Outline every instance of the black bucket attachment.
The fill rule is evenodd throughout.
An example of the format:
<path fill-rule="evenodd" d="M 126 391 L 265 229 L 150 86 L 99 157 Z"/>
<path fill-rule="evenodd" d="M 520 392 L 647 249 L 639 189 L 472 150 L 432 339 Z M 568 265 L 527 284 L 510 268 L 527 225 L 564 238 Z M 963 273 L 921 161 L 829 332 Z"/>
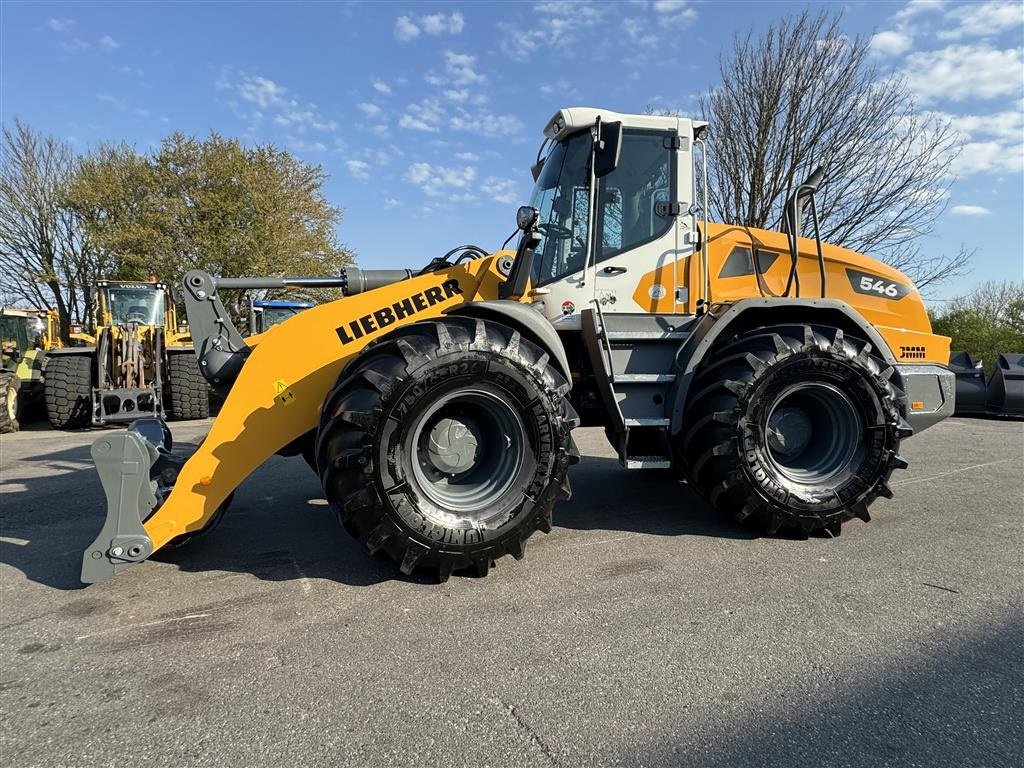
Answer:
<path fill-rule="evenodd" d="M 994 415 L 1015 418 L 1024 418 L 1024 353 L 1003 353 L 998 355 L 996 368 L 988 383 L 987 392 L 987 411 Z"/>
<path fill-rule="evenodd" d="M 985 414 L 988 394 L 981 361 L 975 361 L 968 351 L 956 351 L 950 353 L 949 368 L 956 374 L 956 385 L 955 416 L 976 416 Z"/>

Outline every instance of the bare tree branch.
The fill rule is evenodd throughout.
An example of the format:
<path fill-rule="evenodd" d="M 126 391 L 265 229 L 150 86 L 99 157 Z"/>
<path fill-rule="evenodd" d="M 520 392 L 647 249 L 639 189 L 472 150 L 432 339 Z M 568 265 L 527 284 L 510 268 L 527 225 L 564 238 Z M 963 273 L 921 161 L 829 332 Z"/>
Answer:
<path fill-rule="evenodd" d="M 68 145 L 53 137 L 39 134 L 17 119 L 12 127 L 4 126 L 0 143 L 0 270 L 5 276 L 5 298 L 37 307 L 57 307 L 61 317 L 61 334 L 67 341 L 70 322 L 83 322 L 90 310 L 89 287 L 98 276 L 103 266 L 99 254 L 86 237 L 78 217 L 61 203 L 61 198 L 73 172 L 74 158 Z"/>
<path fill-rule="evenodd" d="M 818 165 L 824 166 L 827 180 L 816 197 L 823 240 L 874 256 L 907 273 L 921 289 L 966 273 L 972 251 L 926 253 L 919 244 L 945 209 L 950 184 L 949 163 L 960 151 L 959 137 L 947 120 L 918 114 L 908 89 L 898 77 L 883 74 L 869 58 L 869 39 L 845 36 L 840 28 L 841 14 L 825 11 L 815 14 L 806 11 L 769 27 L 761 36 L 738 36 L 720 59 L 721 84 L 700 98 L 700 114 L 711 123 L 710 141 L 709 204 L 717 220 L 768 229 L 780 222 L 785 199 Z"/>

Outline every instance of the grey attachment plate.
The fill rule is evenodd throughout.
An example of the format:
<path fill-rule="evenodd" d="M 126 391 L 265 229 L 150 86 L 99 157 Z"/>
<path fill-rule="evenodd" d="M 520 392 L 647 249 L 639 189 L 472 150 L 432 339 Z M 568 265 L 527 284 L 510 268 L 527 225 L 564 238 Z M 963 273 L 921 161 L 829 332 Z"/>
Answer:
<path fill-rule="evenodd" d="M 92 445 L 91 453 L 107 499 L 107 514 L 103 528 L 93 543 L 84 551 L 81 578 L 84 583 L 94 583 L 110 578 L 135 563 L 146 559 L 153 551 L 152 543 L 143 526 L 143 522 L 156 506 L 157 501 L 150 479 L 150 469 L 157 457 L 157 451 L 138 434 L 130 432 L 100 436 Z"/>

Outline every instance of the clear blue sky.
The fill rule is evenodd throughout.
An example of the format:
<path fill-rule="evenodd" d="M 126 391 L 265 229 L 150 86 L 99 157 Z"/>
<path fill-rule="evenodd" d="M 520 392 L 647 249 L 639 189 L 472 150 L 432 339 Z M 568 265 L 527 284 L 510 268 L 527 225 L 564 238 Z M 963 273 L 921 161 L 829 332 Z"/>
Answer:
<path fill-rule="evenodd" d="M 145 151 L 174 129 L 201 135 L 213 130 L 251 142 L 274 142 L 329 172 L 328 197 L 346 212 L 338 233 L 364 267 L 415 266 L 464 241 L 497 248 L 513 228 L 515 208 L 528 197 L 532 164 L 546 119 L 559 106 L 584 105 L 639 112 L 649 105 L 692 112 L 695 94 L 716 81 L 718 51 L 734 35 L 805 7 L 798 3 L 686 2 L 659 0 L 615 3 L 230 3 L 13 3 L 0 5 L 2 119 L 19 117 L 38 129 L 66 138 L 82 151 L 101 140 L 125 140 Z M 980 249 L 970 277 L 940 292 L 947 297 L 982 279 L 1022 277 L 1023 146 L 1022 3 L 1014 0 L 968 4 L 920 2 L 846 2 L 847 33 L 874 35 L 873 49 L 881 65 L 906 75 L 923 108 L 952 115 L 968 140 L 966 151 L 950 170 L 957 175 L 947 211 L 926 248 L 955 250 L 962 244 Z"/>

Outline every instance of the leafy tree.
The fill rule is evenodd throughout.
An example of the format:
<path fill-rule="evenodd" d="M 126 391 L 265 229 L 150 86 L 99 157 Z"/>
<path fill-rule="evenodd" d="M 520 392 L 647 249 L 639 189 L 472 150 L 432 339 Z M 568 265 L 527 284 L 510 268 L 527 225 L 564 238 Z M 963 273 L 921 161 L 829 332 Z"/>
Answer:
<path fill-rule="evenodd" d="M 126 145 L 103 145 L 81 160 L 64 201 L 83 219 L 88 235 L 96 246 L 115 257 L 117 278 L 138 279 L 153 274 L 179 284 L 186 271 L 197 268 L 222 276 L 301 274 L 336 274 L 352 257 L 336 240 L 335 229 L 342 213 L 325 199 L 322 188 L 327 178 L 321 167 L 306 165 L 288 153 L 267 145 L 251 147 L 213 133 L 203 140 L 177 133 L 167 137 L 152 155 L 141 155 Z M 234 298 L 232 310 L 237 318 L 242 312 L 239 297 Z"/>
<path fill-rule="evenodd" d="M 1024 282 L 990 281 L 981 284 L 971 293 L 953 300 L 945 311 L 933 319 L 933 332 L 952 337 L 953 350 L 968 350 L 974 357 L 983 361 L 988 372 L 994 369 L 997 354 L 1005 352 L 1024 352 Z"/>
<path fill-rule="evenodd" d="M 62 336 L 67 342 L 70 322 L 82 322 L 91 312 L 90 286 L 109 266 L 105 257 L 86 234 L 78 216 L 60 202 L 74 171 L 74 156 L 67 143 L 35 131 L 16 119 L 13 126 L 4 126 L 0 143 L 0 271 L 3 275 L 3 300 L 39 307 L 56 307 L 60 312 Z"/>
<path fill-rule="evenodd" d="M 738 36 L 720 58 L 720 84 L 699 99 L 701 117 L 710 122 L 709 205 L 717 220 L 761 228 L 774 228 L 780 220 L 785 198 L 821 164 L 827 177 L 816 198 L 823 240 L 872 255 L 907 273 L 919 288 L 966 273 L 971 252 L 940 254 L 923 251 L 919 239 L 931 232 L 948 199 L 948 163 L 959 151 L 959 138 L 948 121 L 919 113 L 903 80 L 879 70 L 869 55 L 869 38 L 846 36 L 840 28 L 841 14 L 825 10 L 815 15 L 807 11 L 772 24 L 762 34 Z"/>

